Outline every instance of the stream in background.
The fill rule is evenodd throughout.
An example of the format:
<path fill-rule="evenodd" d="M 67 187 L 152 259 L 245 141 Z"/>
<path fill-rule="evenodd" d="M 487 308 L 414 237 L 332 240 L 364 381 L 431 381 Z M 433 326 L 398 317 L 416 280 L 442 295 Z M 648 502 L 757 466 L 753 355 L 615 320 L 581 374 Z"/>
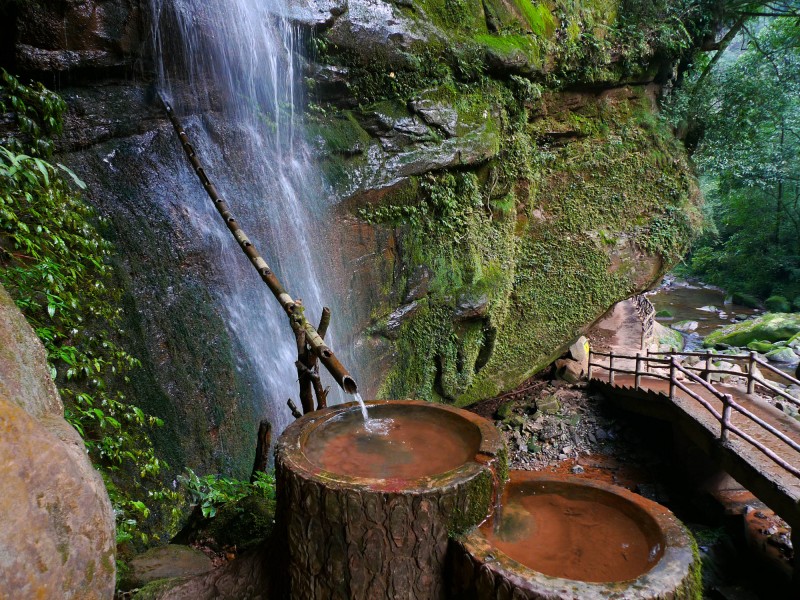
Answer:
<path fill-rule="evenodd" d="M 703 351 L 703 338 L 717 329 L 762 313 L 764 311 L 726 302 L 726 293 L 721 289 L 695 281 L 687 281 L 667 276 L 659 287 L 647 296 L 655 308 L 656 312 L 668 310 L 672 317 L 656 317 L 657 321 L 665 326 L 670 327 L 683 321 L 696 321 L 698 325 L 695 331 L 683 332 L 686 351 Z"/>

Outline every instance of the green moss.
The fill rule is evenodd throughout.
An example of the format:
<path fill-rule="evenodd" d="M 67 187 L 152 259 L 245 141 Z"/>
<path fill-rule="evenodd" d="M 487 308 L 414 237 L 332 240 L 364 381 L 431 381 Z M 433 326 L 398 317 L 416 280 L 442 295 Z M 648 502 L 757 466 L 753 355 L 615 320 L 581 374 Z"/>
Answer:
<path fill-rule="evenodd" d="M 452 515 L 448 527 L 448 532 L 451 537 L 459 535 L 474 527 L 485 520 L 493 505 L 495 480 L 491 471 L 486 469 L 473 479 L 469 484 L 465 510 L 456 509 Z"/>
<path fill-rule="evenodd" d="M 549 38 L 553 35 L 556 25 L 554 18 L 550 10 L 546 4 L 541 2 L 531 2 L 531 0 L 514 0 L 514 4 L 517 6 L 524 16 L 533 33 L 538 36 Z"/>
<path fill-rule="evenodd" d="M 148 583 L 141 588 L 133 595 L 132 600 L 157 600 L 165 597 L 165 593 L 181 584 L 185 582 L 185 578 L 172 578 L 168 579 L 160 579 Z"/>
<path fill-rule="evenodd" d="M 306 131 L 309 138 L 322 140 L 326 153 L 350 155 L 363 153 L 371 142 L 370 136 L 361 126 L 350 111 L 331 115 L 318 115 L 306 125 Z"/>
<path fill-rule="evenodd" d="M 487 166 L 480 177 L 461 173 L 442 173 L 420 179 L 417 189 L 400 201 L 367 208 L 359 215 L 373 222 L 391 224 L 400 235 L 400 271 L 410 272 L 421 264 L 433 271 L 429 294 L 399 331 L 397 342 L 398 359 L 381 392 L 384 397 L 445 398 L 461 406 L 510 388 L 547 365 L 562 352 L 562 346 L 617 301 L 634 292 L 636 265 L 628 255 L 617 256 L 618 243 L 608 240 L 635 239 L 643 250 L 661 255 L 667 265 L 691 239 L 695 222 L 685 215 L 693 209 L 693 184 L 685 172 L 685 161 L 668 134 L 648 112 L 640 90 L 621 98 L 590 101 L 571 110 L 550 110 L 547 117 L 528 124 L 528 109 L 509 92 L 513 82 L 506 89 L 493 91 L 491 98 L 500 108 L 506 143 L 498 160 Z M 454 316 L 458 299 L 482 295 L 487 297 L 486 315 L 462 323 Z M 549 140 L 555 135 L 572 137 L 568 144 L 552 147 Z M 653 155 L 664 167 L 654 170 Z"/>

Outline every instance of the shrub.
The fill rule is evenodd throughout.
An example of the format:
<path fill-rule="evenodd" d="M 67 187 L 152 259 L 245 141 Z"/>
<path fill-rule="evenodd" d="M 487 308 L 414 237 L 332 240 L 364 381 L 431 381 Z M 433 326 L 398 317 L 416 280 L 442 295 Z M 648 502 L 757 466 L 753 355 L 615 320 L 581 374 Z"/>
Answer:
<path fill-rule="evenodd" d="M 788 300 L 782 296 L 775 295 L 766 299 L 764 305 L 769 312 L 786 313 L 791 312 L 791 306 Z"/>

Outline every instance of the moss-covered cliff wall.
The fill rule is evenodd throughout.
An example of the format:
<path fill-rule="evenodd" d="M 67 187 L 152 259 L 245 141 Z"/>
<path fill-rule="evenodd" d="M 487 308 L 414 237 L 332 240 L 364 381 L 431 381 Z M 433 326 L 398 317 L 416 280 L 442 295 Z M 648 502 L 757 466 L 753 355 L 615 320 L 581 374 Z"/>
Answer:
<path fill-rule="evenodd" d="M 373 22 L 351 1 L 341 15 L 315 25 L 316 64 L 311 73 L 310 134 L 316 137 L 321 162 L 339 206 L 346 281 L 339 293 L 350 296 L 370 391 L 384 397 L 418 397 L 468 403 L 508 389 L 550 363 L 570 342 L 615 302 L 649 287 L 681 255 L 696 228 L 698 195 L 681 147 L 656 117 L 656 98 L 685 42 L 686 29 L 653 24 L 658 2 L 646 10 L 614 1 L 575 3 L 428 0 L 414 3 L 380 3 L 385 21 Z"/>

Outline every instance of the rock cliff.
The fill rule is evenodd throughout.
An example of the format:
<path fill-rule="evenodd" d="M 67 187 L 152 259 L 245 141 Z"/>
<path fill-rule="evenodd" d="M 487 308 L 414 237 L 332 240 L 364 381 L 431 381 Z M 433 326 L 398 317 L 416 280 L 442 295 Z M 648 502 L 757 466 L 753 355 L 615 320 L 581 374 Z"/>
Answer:
<path fill-rule="evenodd" d="M 545 366 L 613 303 L 650 286 L 679 256 L 696 226 L 697 191 L 681 148 L 654 115 L 656 95 L 672 74 L 673 62 L 692 42 L 663 24 L 662 4 L 607 0 L 580 3 L 519 0 L 328 0 L 292 1 L 287 9 L 304 41 L 301 60 L 308 88 L 305 126 L 329 185 L 325 192 L 334 215 L 326 235 L 333 248 L 330 274 L 351 334 L 338 344 L 355 347 L 362 389 L 368 396 L 437 398 L 464 404 L 504 390 Z M 209 290 L 215 283 L 186 225 L 185 183 L 175 175 L 183 158 L 155 101 L 151 83 L 146 6 L 134 0 L 32 2 L 20 4 L 4 23 L 6 65 L 58 84 L 71 108 L 60 154 L 90 185 L 89 199 L 114 223 L 110 234 L 119 249 L 120 278 L 129 291 L 127 308 L 132 349 L 146 365 L 135 382 L 138 404 L 167 421 L 159 442 L 173 466 L 203 463 L 209 470 L 246 473 L 260 401 L 252 390 L 252 367 L 242 360 Z"/>

